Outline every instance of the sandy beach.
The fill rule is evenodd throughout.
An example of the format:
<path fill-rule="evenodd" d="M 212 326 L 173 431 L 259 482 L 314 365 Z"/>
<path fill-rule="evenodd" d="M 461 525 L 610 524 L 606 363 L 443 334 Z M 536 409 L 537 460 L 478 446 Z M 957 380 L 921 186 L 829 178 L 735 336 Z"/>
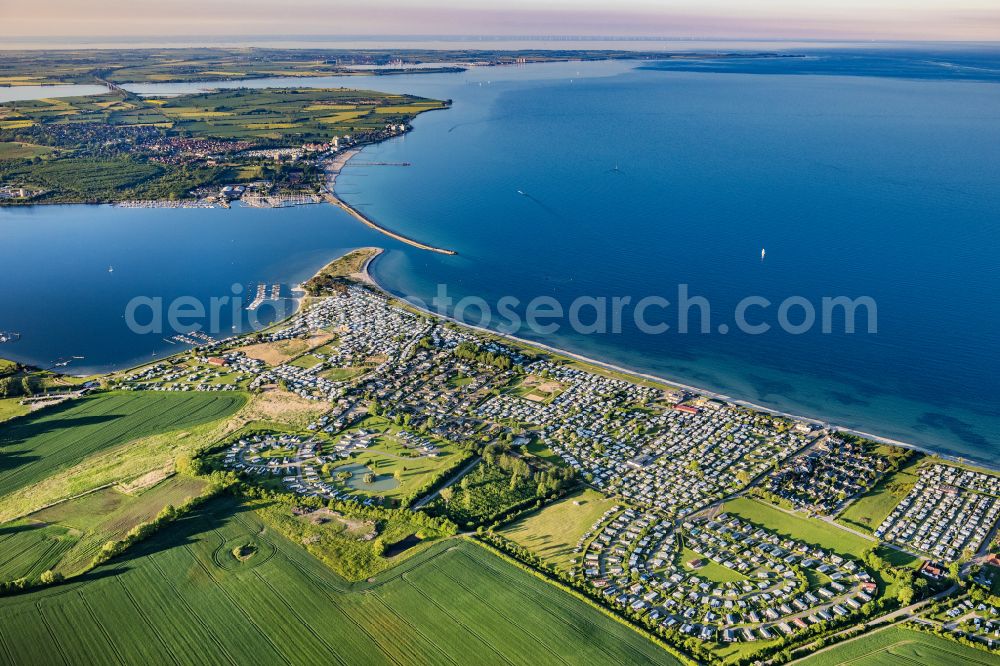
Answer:
<path fill-rule="evenodd" d="M 735 405 L 756 411 L 816 425 L 828 430 L 842 432 L 885 444 L 909 449 L 955 462 L 1000 471 L 1000 464 L 990 464 L 979 461 L 970 462 L 961 457 L 942 453 L 914 444 L 835 424 L 821 419 L 781 411 L 665 377 L 634 370 L 546 344 L 472 325 L 406 301 L 408 305 L 431 316 L 447 320 L 482 333 L 585 363 L 614 372 L 678 389 L 709 398 L 717 399 Z M 361 279 L 390 298 L 400 299 L 384 288 L 370 272 L 370 266 L 383 252 L 381 251 L 369 258 L 363 268 Z"/>

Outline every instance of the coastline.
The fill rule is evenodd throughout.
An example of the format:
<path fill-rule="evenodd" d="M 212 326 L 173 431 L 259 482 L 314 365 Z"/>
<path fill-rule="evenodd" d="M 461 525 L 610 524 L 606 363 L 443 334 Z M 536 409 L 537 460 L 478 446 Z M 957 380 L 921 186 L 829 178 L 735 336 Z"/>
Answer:
<path fill-rule="evenodd" d="M 414 304 L 390 292 L 380 284 L 370 271 L 371 263 L 385 252 L 381 250 L 368 259 L 362 269 L 361 280 L 376 289 L 389 298 L 405 302 L 409 306 L 429 316 L 449 321 L 485 334 L 510 341 L 516 344 L 538 349 L 613 372 L 694 393 L 704 397 L 717 399 L 737 406 L 772 415 L 816 425 L 833 432 L 840 432 L 864 438 L 879 443 L 916 451 L 922 454 L 964 465 L 970 465 L 1000 473 L 1000 462 L 992 463 L 941 452 L 915 444 L 848 427 L 840 426 L 820 418 L 785 412 L 721 393 L 669 378 L 628 368 L 543 343 L 530 340 L 513 335 L 466 323 L 451 316 L 440 314 Z"/>
<path fill-rule="evenodd" d="M 352 206 L 338 197 L 335 193 L 336 178 L 351 159 L 361 152 L 361 148 L 349 150 L 335 157 L 330 166 L 326 169 L 327 179 L 326 189 L 322 196 L 325 201 L 338 207 L 363 224 L 389 237 L 422 250 L 453 256 L 459 254 L 454 250 L 432 246 L 416 240 L 382 226 L 369 218 Z"/>

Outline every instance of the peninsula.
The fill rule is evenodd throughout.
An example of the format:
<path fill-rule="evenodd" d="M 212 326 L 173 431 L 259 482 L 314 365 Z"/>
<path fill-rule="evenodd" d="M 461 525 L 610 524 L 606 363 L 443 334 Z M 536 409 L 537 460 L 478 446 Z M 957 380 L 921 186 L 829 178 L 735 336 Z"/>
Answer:
<path fill-rule="evenodd" d="M 324 165 L 341 153 L 409 132 L 413 118 L 426 111 L 446 108 L 448 103 L 411 96 L 345 89 L 272 88 L 227 90 L 170 97 L 141 97 L 120 89 L 101 95 L 0 103 L 0 175 L 4 183 L 0 205 L 52 203 L 125 203 L 129 205 L 224 205 L 241 197 L 247 204 L 261 206 L 317 202 L 325 184 Z"/>
<path fill-rule="evenodd" d="M 249 585 L 237 572 L 253 568 L 283 583 L 267 589 L 297 611 L 282 624 L 305 633 L 294 649 L 346 655 L 349 628 L 390 607 L 408 619 L 393 635 L 469 641 L 468 622 L 492 627 L 489 646 L 503 654 L 525 639 L 527 622 L 557 637 L 580 622 L 591 628 L 554 648 L 559 655 L 604 643 L 655 663 L 780 663 L 837 643 L 830 655 L 875 646 L 914 645 L 972 663 L 990 663 L 1000 580 L 996 540 L 1000 513 L 1000 474 L 768 412 L 420 312 L 381 290 L 367 270 L 381 250 L 364 247 L 335 260 L 302 286 L 308 296 L 294 316 L 261 332 L 214 341 L 132 370 L 76 381 L 9 365 L 3 387 L 15 394 L 62 394 L 62 403 L 19 415 L 0 428 L 0 451 L 24 461 L 0 472 L 0 535 L 17 558 L 0 564 L 4 590 L 19 593 L 0 602 L 3 617 L 21 617 L 28 603 L 52 623 L 65 616 L 67 600 L 85 598 L 97 617 L 124 610 L 121 589 L 146 613 L 158 594 L 178 594 L 189 608 L 237 607 L 230 614 L 204 613 L 202 629 L 230 651 L 232 634 L 253 631 L 249 616 L 278 617 L 244 597 Z M 328 641 L 317 641 L 310 618 L 316 588 L 351 622 L 336 623 Z M 196 565 L 208 582 L 175 585 L 173 575 Z M 113 507 L 106 521 L 81 523 L 95 501 Z M 5 646 L 27 651 L 25 634 L 0 627 Z M 68 641 L 79 632 L 102 637 L 89 618 L 67 629 Z M 427 607 L 469 618 L 465 623 L 427 619 Z M 162 639 L 173 649 L 194 648 L 182 631 Z M 376 632 L 362 642 L 388 649 L 387 635 Z M 175 605 L 161 610 L 162 621 L 183 622 Z M 108 423 L 92 417 L 109 410 L 121 415 Z M 115 597 L 101 580 L 117 580 Z"/>

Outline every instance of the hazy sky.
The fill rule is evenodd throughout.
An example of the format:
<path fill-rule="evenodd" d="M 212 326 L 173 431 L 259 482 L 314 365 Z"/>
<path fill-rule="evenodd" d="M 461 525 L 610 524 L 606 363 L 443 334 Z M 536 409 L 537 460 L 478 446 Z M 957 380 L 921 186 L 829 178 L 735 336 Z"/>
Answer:
<path fill-rule="evenodd" d="M 129 0 L 0 0 L 0 36 L 20 37 L 49 36 L 95 37 L 99 36 L 288 35 L 596 35 L 687 37 L 867 39 L 1000 41 L 1000 0 L 463 0 Z"/>

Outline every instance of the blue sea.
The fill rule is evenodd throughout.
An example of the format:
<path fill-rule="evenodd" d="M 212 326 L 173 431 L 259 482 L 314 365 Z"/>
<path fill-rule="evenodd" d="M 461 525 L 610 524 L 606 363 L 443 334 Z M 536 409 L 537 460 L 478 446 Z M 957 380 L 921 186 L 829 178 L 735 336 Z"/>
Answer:
<path fill-rule="evenodd" d="M 680 286 L 711 304 L 709 331 L 681 333 L 666 307 L 667 333 L 644 333 L 625 315 L 620 332 L 582 335 L 565 324 L 549 334 L 522 328 L 519 334 L 594 357 L 764 405 L 989 463 L 1000 460 L 1000 361 L 997 313 L 1000 279 L 996 258 L 1000 201 L 1000 54 L 986 50 L 869 52 L 857 49 L 796 58 L 646 62 L 561 63 L 389 77 L 316 79 L 308 85 L 368 87 L 453 100 L 452 108 L 421 115 L 407 136 L 367 148 L 338 178 L 338 194 L 384 226 L 459 254 L 447 257 L 405 246 L 362 226 L 328 205 L 279 210 L 146 210 L 67 206 L 0 211 L 0 232 L 7 261 L 0 301 L 0 329 L 22 331 L 22 341 L 0 347 L 0 354 L 39 363 L 79 354 L 76 371 L 119 367 L 178 350 L 158 336 L 137 336 L 122 325 L 123 304 L 136 295 L 230 295 L 232 283 L 298 282 L 344 248 L 378 244 L 389 249 L 373 266 L 377 279 L 399 296 L 429 301 L 444 284 L 452 298 L 479 297 L 492 307 L 504 296 L 524 304 L 541 295 L 568 306 L 578 298 L 663 296 L 676 306 Z M 817 325 L 798 335 L 777 326 L 777 305 L 790 296 L 816 305 L 837 296 L 868 297 L 877 304 L 877 333 L 868 333 L 864 317 L 852 335 L 835 318 L 830 334 Z M 757 336 L 738 331 L 733 312 L 745 297 L 765 297 L 773 306 L 753 310 L 752 320 L 770 322 L 773 330 Z M 183 92 L 220 83 L 129 86 L 141 92 Z M 253 85 L 303 85 L 303 79 L 271 79 Z M 376 162 L 409 163 L 409 167 L 365 166 Z"/>

